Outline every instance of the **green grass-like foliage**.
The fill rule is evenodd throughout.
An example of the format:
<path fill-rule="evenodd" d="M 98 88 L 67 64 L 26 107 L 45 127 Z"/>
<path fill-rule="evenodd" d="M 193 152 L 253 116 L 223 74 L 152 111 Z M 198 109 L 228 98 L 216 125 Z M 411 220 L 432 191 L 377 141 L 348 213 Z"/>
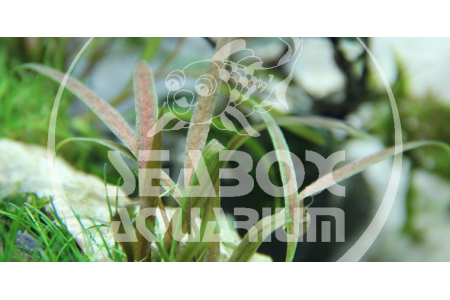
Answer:
<path fill-rule="evenodd" d="M 34 194 L 13 194 L 0 199 L 0 244 L 4 244 L 0 249 L 0 261 L 24 261 L 57 262 L 78 262 L 89 261 L 89 259 L 78 246 L 74 238 L 68 230 L 59 216 L 47 212 L 42 208 L 52 201 L 48 198 L 40 198 Z"/>

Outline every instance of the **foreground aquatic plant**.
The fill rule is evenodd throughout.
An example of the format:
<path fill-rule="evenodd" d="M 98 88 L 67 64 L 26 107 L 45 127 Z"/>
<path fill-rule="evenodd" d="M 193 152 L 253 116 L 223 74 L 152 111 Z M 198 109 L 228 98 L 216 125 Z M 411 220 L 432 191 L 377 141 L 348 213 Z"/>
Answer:
<path fill-rule="evenodd" d="M 8 262 L 11 261 L 29 261 L 76 262 L 89 261 L 89 259 L 78 246 L 73 237 L 61 218 L 56 215 L 55 219 L 45 213 L 43 207 L 50 202 L 51 198 L 39 198 L 37 195 L 28 193 L 15 193 L 5 197 L 0 194 L 0 261 Z"/>
<path fill-rule="evenodd" d="M 224 150 L 236 150 L 248 140 L 250 136 L 236 134 L 225 147 L 216 140 L 207 141 L 210 124 L 197 124 L 211 119 L 216 99 L 217 92 L 205 97 L 200 97 L 192 115 L 193 125 L 188 129 L 184 169 L 193 169 L 195 173 L 185 177 L 185 192 L 166 173 L 162 173 L 161 179 L 157 179 L 146 171 L 139 173 L 140 210 L 148 208 L 160 208 L 168 229 L 162 240 L 151 243 L 137 230 L 137 243 L 122 244 L 129 261 L 190 261 L 195 260 L 220 261 L 220 241 L 202 242 L 192 242 L 180 248 L 180 244 L 175 237 L 180 231 L 187 232 L 191 227 L 191 208 L 203 208 L 202 223 L 199 229 L 202 237 L 205 233 L 207 222 L 215 220 L 213 209 L 221 206 L 219 193 L 220 177 L 220 169 L 226 165 L 227 160 L 219 159 L 219 151 Z M 162 131 L 158 130 L 156 135 L 147 136 L 149 132 L 156 127 L 164 109 L 159 107 L 154 87 L 153 76 L 147 62 L 143 61 L 136 65 L 134 76 L 136 117 L 136 135 L 122 116 L 110 105 L 76 79 L 68 78 L 66 87 L 87 105 L 109 128 L 120 140 L 123 144 L 97 139 L 75 138 L 64 140 L 58 147 L 70 141 L 86 141 L 98 143 L 120 152 L 137 163 L 140 170 L 153 170 L 161 168 L 161 159 L 152 153 L 153 157 L 146 157 L 145 150 L 162 150 Z M 298 193 L 289 193 L 300 190 L 295 180 L 288 180 L 295 167 L 290 158 L 279 164 L 282 185 L 284 190 L 284 210 L 263 219 L 255 224 L 257 241 L 252 241 L 250 232 L 245 235 L 240 244 L 229 257 L 229 261 L 250 261 L 263 241 L 278 228 L 285 226 L 287 232 L 292 238 L 288 242 L 286 261 L 292 261 L 296 251 L 298 238 L 306 231 L 308 224 L 308 217 L 303 204 L 304 199 L 364 170 L 376 163 L 397 154 L 395 146 L 347 165 L 321 177 Z M 283 151 L 289 151 L 288 145 L 279 126 L 295 131 L 305 125 L 344 129 L 350 133 L 355 130 L 342 122 L 325 118 L 297 117 L 274 117 L 268 112 L 261 114 L 263 122 L 252 127 L 258 131 L 267 129 L 280 162 Z M 156 186 L 162 186 L 181 207 L 181 214 L 168 218 L 160 196 L 145 196 Z M 191 192 L 204 175 L 209 177 L 216 196 L 212 197 L 198 197 Z M 63 80 L 64 74 L 48 67 L 36 64 L 27 64 L 26 67 L 51 78 L 59 83 Z M 418 141 L 404 144 L 402 152 L 422 146 L 433 145 L 444 147 L 450 154 L 450 148 L 445 144 L 437 142 Z M 205 164 L 200 164 L 189 156 L 188 150 L 200 150 Z M 155 228 L 155 218 L 150 216 L 144 225 L 153 232 Z M 230 38 L 221 38 L 217 44 L 217 51 L 229 42 Z M 209 75 L 219 81 L 218 74 L 211 70 Z M 151 185 L 145 178 L 153 177 Z M 303 214 L 296 214 L 300 210 Z"/>

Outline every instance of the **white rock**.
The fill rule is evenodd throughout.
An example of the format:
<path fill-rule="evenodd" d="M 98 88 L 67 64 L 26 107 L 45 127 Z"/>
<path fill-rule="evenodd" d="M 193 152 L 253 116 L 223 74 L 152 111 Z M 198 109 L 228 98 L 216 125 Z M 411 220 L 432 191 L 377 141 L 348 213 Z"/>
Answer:
<path fill-rule="evenodd" d="M 80 246 L 92 260 L 107 260 L 106 252 L 99 250 L 95 244 L 101 245 L 103 241 L 95 228 L 89 230 L 94 236 L 94 244 L 88 243 L 88 237 L 84 232 L 73 212 L 74 210 L 80 218 L 84 228 L 89 228 L 95 225 L 110 225 L 110 217 L 103 180 L 95 176 L 78 171 L 59 157 L 56 162 L 60 180 L 64 190 L 64 195 L 55 193 L 51 185 L 46 147 L 30 145 L 7 139 L 0 139 L 0 187 L 3 192 L 29 192 L 34 193 L 40 197 L 46 197 L 51 196 L 58 214 L 62 218 Z M 133 203 L 119 187 L 119 208 Z M 113 210 L 115 206 L 115 196 L 118 188 L 113 185 L 108 185 L 108 192 Z M 112 246 L 113 241 L 108 227 L 101 227 L 100 231 Z"/>

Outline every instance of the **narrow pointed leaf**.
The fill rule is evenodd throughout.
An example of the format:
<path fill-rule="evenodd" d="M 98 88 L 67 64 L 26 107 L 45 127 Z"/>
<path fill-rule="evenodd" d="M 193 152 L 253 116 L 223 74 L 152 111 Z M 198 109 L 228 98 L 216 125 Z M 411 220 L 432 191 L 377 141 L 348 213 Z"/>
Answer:
<path fill-rule="evenodd" d="M 135 92 L 135 99 L 137 138 L 137 142 L 138 150 L 150 150 L 153 136 L 147 138 L 147 135 L 151 128 L 156 125 L 156 122 L 158 118 L 158 102 L 154 87 L 154 80 L 149 66 L 145 61 L 141 61 L 136 65 L 134 78 Z M 143 163 L 147 162 L 144 159 Z"/>
<path fill-rule="evenodd" d="M 205 164 L 200 166 L 196 172 L 190 187 L 187 192 L 188 196 L 189 196 L 193 187 L 199 184 L 200 178 L 210 178 L 211 182 L 213 186 L 215 181 L 219 180 L 219 166 L 220 168 L 219 151 L 226 149 L 221 143 L 214 139 L 213 138 L 208 144 L 202 152 L 202 156 Z M 196 196 L 194 195 L 189 197 L 191 197 L 193 206 L 198 207 L 202 206 L 205 202 L 207 197 L 205 196 Z M 204 189 L 208 187 L 204 185 L 200 187 L 199 194 L 203 195 L 204 193 L 206 196 L 206 192 Z"/>
<path fill-rule="evenodd" d="M 158 178 L 159 173 L 161 170 L 161 161 L 160 152 L 152 152 L 152 157 L 150 157 L 146 163 L 146 167 L 142 175 L 140 173 L 140 181 L 143 186 L 141 195 L 140 196 L 140 211 L 147 208 L 157 208 L 160 204 L 159 191 L 160 181 Z M 146 259 L 146 261 L 151 261 L 150 242 L 143 236 L 138 229 L 136 235 L 137 233 L 138 242 L 136 252 L 136 260 L 139 261 Z M 162 149 L 162 131 L 159 131 L 153 138 L 150 150 L 158 151 Z M 155 216 L 149 216 L 149 228 L 151 232 L 154 232 L 155 226 Z M 168 234 L 171 235 L 170 231 Z"/>
<path fill-rule="evenodd" d="M 141 55 L 141 58 L 146 61 L 149 62 L 153 59 L 157 52 L 160 46 L 162 39 L 162 37 L 149 37 L 146 43 L 143 51 Z"/>
<path fill-rule="evenodd" d="M 205 230 L 207 226 L 208 222 L 216 222 L 216 226 L 214 229 L 214 234 L 219 236 L 220 232 L 220 228 L 218 225 L 218 221 L 214 212 L 214 208 L 220 208 L 221 204 L 220 191 L 220 179 L 217 177 L 215 177 L 212 182 L 215 192 L 216 196 L 208 198 L 206 200 L 201 226 L 201 234 L 202 242 L 205 235 Z M 219 240 L 215 241 L 208 242 L 206 253 L 202 261 L 213 262 L 218 262 L 220 259 L 220 241 Z"/>
<path fill-rule="evenodd" d="M 208 96 L 198 96 L 197 103 L 191 121 L 191 125 L 188 131 L 186 143 L 185 157 L 185 161 L 184 165 L 185 169 L 196 169 L 196 167 L 189 157 L 188 152 L 190 150 L 203 150 L 206 142 L 210 127 L 217 95 L 219 90 L 220 84 L 219 72 L 216 63 L 211 62 L 209 73 L 214 79 L 218 85 L 215 89 L 215 91 Z M 231 38 L 220 38 L 216 47 L 216 53 L 231 41 Z M 192 181 L 192 177 L 185 178 L 185 187 L 187 188 Z M 226 56 L 225 52 L 223 56 Z"/>
<path fill-rule="evenodd" d="M 219 152 L 225 148 L 221 143 L 216 140 L 211 140 L 205 148 L 202 153 L 204 164 L 200 164 L 184 199 L 181 205 L 182 209 L 181 216 L 174 215 L 170 223 L 170 227 L 179 228 L 186 232 L 190 227 L 190 209 L 193 207 L 202 207 L 209 198 L 205 195 L 209 195 L 209 191 L 204 190 L 209 187 L 204 184 L 199 187 L 196 195 L 192 194 L 193 188 L 208 177 L 211 182 L 212 186 L 215 187 L 219 181 L 219 168 L 220 164 L 219 157 Z M 173 238 L 169 237 L 166 233 L 164 237 L 164 246 L 168 251 L 172 246 Z M 218 194 L 215 190 L 214 192 L 218 197 Z M 179 234 L 179 232 L 174 232 L 173 234 Z"/>
<path fill-rule="evenodd" d="M 276 123 L 280 126 L 287 129 L 296 134 L 320 145 L 324 139 L 319 135 L 312 135 L 311 131 L 305 131 L 305 126 L 310 126 L 330 130 L 335 130 L 333 129 L 341 130 L 352 136 L 359 137 L 367 136 L 368 134 L 363 131 L 358 129 L 347 123 L 336 119 L 321 117 L 297 116 L 289 116 L 287 117 L 278 117 L 274 118 Z M 227 145 L 227 150 L 237 150 L 252 137 L 248 135 L 236 134 L 232 138 Z M 255 131 L 259 132 L 267 129 L 267 123 L 261 123 L 252 126 Z M 229 157 L 225 157 L 222 163 L 222 169 L 226 164 L 229 158 Z M 243 130 L 240 132 L 243 133 L 247 131 Z"/>
<path fill-rule="evenodd" d="M 156 124 L 158 117 L 158 101 L 155 93 L 153 77 L 149 65 L 144 61 L 139 61 L 135 67 L 134 82 L 135 98 L 137 141 L 139 164 L 140 169 L 145 168 L 148 160 L 149 151 L 140 151 L 143 150 L 150 150 L 152 147 L 153 136 L 147 137 L 148 133 Z M 142 181 L 146 181 L 144 177 Z"/>
<path fill-rule="evenodd" d="M 160 184 L 173 199 L 180 205 L 183 203 L 183 199 L 184 195 L 178 186 L 169 176 L 163 169 L 162 171 L 162 175 L 160 180 Z M 159 111 L 160 118 L 164 113 L 165 105 L 165 103 Z M 158 125 L 157 121 L 154 126 Z M 152 138 L 154 137 L 153 135 Z"/>
<path fill-rule="evenodd" d="M 293 222 L 287 218 L 285 210 L 281 210 L 281 211 L 270 216 L 265 217 L 256 223 L 246 234 L 237 248 L 233 252 L 228 261 L 231 262 L 249 262 L 260 246 L 274 231 L 283 226 L 289 227 Z M 305 213 L 302 219 L 301 235 L 305 234 L 309 227 L 311 219 L 309 214 Z"/>
<path fill-rule="evenodd" d="M 178 187 L 176 183 L 174 182 L 173 181 L 165 171 L 163 171 L 162 176 L 160 180 L 160 185 L 167 191 L 169 191 L 169 193 L 173 198 L 179 205 L 182 205 L 184 197 L 183 193 L 181 191 Z"/>
<path fill-rule="evenodd" d="M 442 148 L 450 154 L 450 146 L 444 143 L 435 141 L 416 141 L 403 144 L 402 151 L 397 152 L 394 146 L 349 164 L 339 169 L 329 173 L 321 177 L 313 183 L 300 192 L 299 198 L 302 199 L 326 189 L 356 174 L 361 172 L 375 164 L 397 154 L 420 147 L 429 146 L 437 146 Z"/>
<path fill-rule="evenodd" d="M 91 90 L 79 81 L 73 78 L 69 77 L 66 83 L 66 88 L 75 95 L 87 105 L 105 124 L 136 156 L 137 154 L 137 146 L 134 133 L 129 125 L 116 109 L 112 107 L 109 103 L 105 101 L 98 96 Z M 25 64 L 23 67 L 31 69 L 54 80 L 56 82 L 60 84 L 64 80 L 65 74 L 51 68 L 37 64 L 31 63 L 29 64 Z"/>
<path fill-rule="evenodd" d="M 285 210 L 281 210 L 280 212 L 262 219 L 255 224 L 252 229 L 250 229 L 244 237 L 239 245 L 233 252 L 230 258 L 229 257 L 229 262 L 246 262 L 250 261 L 253 256 L 264 240 L 272 234 L 272 233 L 283 225 L 290 226 L 292 222 L 286 224 L 286 214 Z"/>
<path fill-rule="evenodd" d="M 91 138 L 73 137 L 75 138 L 69 138 L 62 141 L 57 145 L 56 150 L 55 156 L 59 149 L 64 145 L 70 142 L 77 142 L 81 141 L 84 142 L 89 142 L 99 144 L 120 152 L 135 162 L 137 161 L 137 160 L 133 153 L 126 147 L 120 144 L 108 140 Z"/>
<path fill-rule="evenodd" d="M 280 126 L 286 130 L 299 137 L 315 144 L 321 146 L 325 144 L 325 140 L 323 136 L 321 134 L 314 130 L 305 126 L 302 124 L 291 122 L 283 122 L 284 120 L 281 121 L 281 122 L 277 119 L 275 119 L 276 123 Z M 297 119 L 294 116 L 294 120 Z"/>
<path fill-rule="evenodd" d="M 207 247 L 207 244 L 202 242 L 188 242 L 190 243 L 186 243 L 182 249 L 177 257 L 177 261 L 180 262 L 192 262 L 195 257 L 196 257 L 198 253 L 202 253 Z"/>
<path fill-rule="evenodd" d="M 120 244 L 123 250 L 126 254 L 127 260 L 130 262 L 132 262 L 136 259 L 134 258 L 136 243 L 134 242 L 122 242 L 121 240 Z M 119 221 L 120 223 L 120 225 L 118 231 L 119 234 L 125 234 L 126 232 L 119 214 L 116 213 L 113 218 L 114 221 Z"/>
<path fill-rule="evenodd" d="M 286 261 L 292 261 L 295 255 L 300 227 L 300 216 L 298 216 L 296 208 L 301 207 L 303 203 L 299 201 L 297 193 L 298 188 L 295 176 L 294 166 L 290 156 L 287 157 L 283 160 L 283 155 L 280 151 L 276 151 L 277 160 L 279 161 L 279 168 L 282 182 L 285 201 L 285 205 L 286 215 L 292 220 L 292 224 L 287 227 L 287 233 L 296 238 L 293 240 L 289 240 L 287 246 Z M 272 116 L 268 113 L 262 113 L 261 116 L 266 124 L 270 136 L 275 150 L 287 151 L 289 154 L 289 148 L 282 132 Z M 289 165 L 287 166 L 280 161 L 285 161 Z M 292 177 L 293 180 L 288 180 Z"/>
<path fill-rule="evenodd" d="M 336 119 L 324 117 L 316 116 L 299 116 L 301 117 L 292 116 L 276 117 L 275 119 L 277 124 L 283 127 L 287 127 L 291 128 L 297 125 L 304 125 L 309 126 L 316 127 L 329 130 L 339 130 L 343 131 L 352 136 L 359 137 L 365 137 L 369 136 L 367 133 L 357 128 L 346 122 Z"/>

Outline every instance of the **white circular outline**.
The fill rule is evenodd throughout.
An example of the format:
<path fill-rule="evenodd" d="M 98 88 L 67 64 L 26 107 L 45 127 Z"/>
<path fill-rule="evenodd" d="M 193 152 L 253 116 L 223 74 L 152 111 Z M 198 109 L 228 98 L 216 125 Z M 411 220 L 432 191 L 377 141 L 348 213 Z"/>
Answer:
<path fill-rule="evenodd" d="M 357 39 L 367 52 L 372 60 L 382 79 L 388 94 L 394 119 L 395 141 L 395 153 L 399 153 L 394 157 L 392 170 L 387 190 L 380 206 L 371 222 L 359 239 L 338 261 L 359 261 L 372 245 L 382 229 L 388 217 L 394 203 L 400 180 L 402 161 L 402 150 L 403 150 L 401 126 L 398 110 L 392 90 L 386 77 L 378 62 L 372 53 L 361 39 L 358 36 Z M 55 158 L 55 133 L 57 114 L 63 90 L 72 70 L 82 54 L 93 39 L 92 36 L 85 44 L 75 57 L 65 75 L 58 90 L 52 110 L 49 127 L 47 150 L 51 185 L 55 195 L 60 195 L 66 200 L 65 195 L 56 166 L 53 162 Z M 91 256 L 87 253 L 90 259 L 92 260 Z"/>
<path fill-rule="evenodd" d="M 401 125 L 397 106 L 395 100 L 395 98 L 389 83 L 384 73 L 376 59 L 372 53 L 361 39 L 357 37 L 358 40 L 370 56 L 382 79 L 388 94 L 394 119 L 395 143 L 395 153 L 399 153 L 394 156 L 393 166 L 387 190 L 380 206 L 371 222 L 364 232 L 354 245 L 338 260 L 339 262 L 352 261 L 359 261 L 372 245 L 384 226 L 394 203 L 398 188 L 400 179 L 402 163 L 402 153 L 403 147 Z"/>

